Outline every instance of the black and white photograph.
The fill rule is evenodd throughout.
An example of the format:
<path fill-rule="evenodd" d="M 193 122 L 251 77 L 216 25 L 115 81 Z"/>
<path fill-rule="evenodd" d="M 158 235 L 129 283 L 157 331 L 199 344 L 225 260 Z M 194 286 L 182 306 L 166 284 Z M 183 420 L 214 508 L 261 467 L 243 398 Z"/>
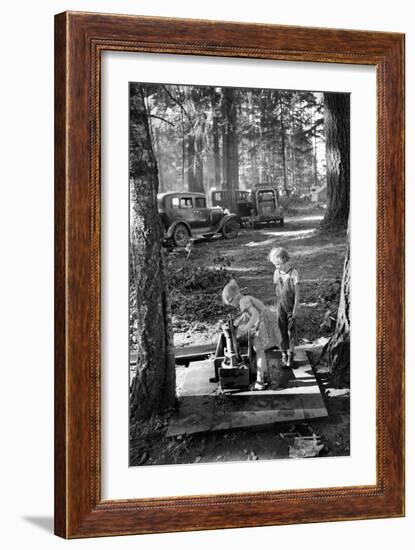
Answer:
<path fill-rule="evenodd" d="M 345 456 L 350 456 L 350 236 L 349 209 L 350 187 L 350 94 L 319 91 L 129 82 L 129 309 L 128 313 L 130 466 L 176 465 Z"/>

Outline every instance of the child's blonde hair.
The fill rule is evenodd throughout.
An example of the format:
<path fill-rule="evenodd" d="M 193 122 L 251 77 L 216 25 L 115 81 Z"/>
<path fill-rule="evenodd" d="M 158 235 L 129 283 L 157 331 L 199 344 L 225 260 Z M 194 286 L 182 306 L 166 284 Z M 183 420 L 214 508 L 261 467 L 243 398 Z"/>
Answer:
<path fill-rule="evenodd" d="M 231 279 L 224 288 L 222 292 L 222 299 L 224 304 L 229 306 L 232 300 L 236 295 L 240 293 L 240 289 L 237 283 L 234 279 Z"/>
<path fill-rule="evenodd" d="M 277 258 L 281 258 L 284 262 L 289 260 L 289 255 L 286 249 L 282 247 L 275 247 L 273 248 L 272 248 L 268 255 L 268 260 L 273 263 L 274 263 Z"/>

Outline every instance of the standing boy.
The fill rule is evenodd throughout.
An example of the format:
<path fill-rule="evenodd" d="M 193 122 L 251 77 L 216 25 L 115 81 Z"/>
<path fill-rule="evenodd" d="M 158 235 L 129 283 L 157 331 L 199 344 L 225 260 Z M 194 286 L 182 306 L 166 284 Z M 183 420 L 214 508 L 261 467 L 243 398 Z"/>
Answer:
<path fill-rule="evenodd" d="M 295 321 L 299 302 L 299 278 L 298 271 L 289 263 L 289 255 L 286 249 L 279 247 L 275 247 L 270 252 L 268 258 L 274 264 L 275 268 L 273 281 L 276 289 L 278 321 L 282 339 L 281 347 L 282 353 L 282 366 L 294 368 L 294 356 L 296 333 L 296 325 Z"/>

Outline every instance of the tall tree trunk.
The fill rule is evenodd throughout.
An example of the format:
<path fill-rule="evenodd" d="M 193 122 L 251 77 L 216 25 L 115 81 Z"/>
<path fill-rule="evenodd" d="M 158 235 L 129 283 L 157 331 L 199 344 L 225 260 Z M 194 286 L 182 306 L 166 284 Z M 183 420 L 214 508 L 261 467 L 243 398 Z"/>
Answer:
<path fill-rule="evenodd" d="M 287 196 L 291 193 L 288 188 L 287 169 L 286 146 L 286 140 L 284 120 L 284 105 L 283 105 L 281 92 L 279 93 L 280 115 L 280 119 L 281 141 L 281 148 L 282 170 L 284 191 Z"/>
<path fill-rule="evenodd" d="M 212 124 L 213 144 L 214 166 L 215 183 L 215 187 L 221 187 L 221 166 L 220 143 L 220 134 L 219 115 L 220 117 L 219 108 L 219 103 L 220 97 L 216 90 L 213 90 L 212 97 L 212 107 L 213 115 Z"/>
<path fill-rule="evenodd" d="M 260 98 L 260 106 L 259 129 L 259 179 L 258 183 L 265 183 L 265 150 L 264 135 L 265 118 L 266 116 L 265 111 L 265 107 L 266 101 L 264 97 L 262 97 L 263 91 Z"/>
<path fill-rule="evenodd" d="M 224 120 L 223 129 L 223 157 L 225 169 L 224 186 L 230 190 L 237 189 L 239 185 L 239 173 L 238 150 L 237 125 L 237 115 L 235 90 L 231 88 L 222 88 L 222 111 Z M 232 211 L 236 207 L 231 201 Z"/>
<path fill-rule="evenodd" d="M 223 189 L 227 189 L 228 187 L 227 179 L 228 175 L 228 142 L 226 138 L 225 122 L 222 125 L 222 144 L 221 165 L 221 169 L 222 175 L 221 180 Z"/>
<path fill-rule="evenodd" d="M 314 131 L 312 139 L 313 149 L 312 153 L 313 173 L 313 183 L 316 188 L 320 187 L 319 186 L 318 176 L 317 163 L 317 148 L 315 130 Z M 313 126 L 315 126 L 315 118 L 316 108 L 314 108 L 312 122 L 313 120 Z"/>
<path fill-rule="evenodd" d="M 334 231 L 346 228 L 349 216 L 350 154 L 350 98 L 349 94 L 324 93 L 324 119 L 326 151 L 327 195 L 328 203 L 326 213 L 321 225 L 322 229 L 329 231 Z"/>
<path fill-rule="evenodd" d="M 158 192 L 162 192 L 166 190 L 164 189 L 163 172 L 163 153 L 162 148 L 160 144 L 160 132 L 158 128 L 152 128 L 151 137 L 152 135 L 154 146 L 154 151 L 155 155 L 158 160 L 158 182 L 159 186 L 158 188 Z"/>
<path fill-rule="evenodd" d="M 296 93 L 294 93 L 291 101 L 290 112 L 290 120 L 291 124 L 290 133 L 290 148 L 291 168 L 292 184 L 292 188 L 294 192 L 298 192 L 296 184 L 296 169 L 295 146 L 295 131 L 294 112 L 296 97 Z"/>
<path fill-rule="evenodd" d="M 275 138 L 275 128 L 270 128 L 269 132 L 272 136 L 270 140 L 271 142 L 271 166 L 269 172 L 269 174 L 270 184 L 275 187 L 277 186 L 277 181 L 275 177 L 275 169 L 276 159 L 274 142 Z"/>
<path fill-rule="evenodd" d="M 253 135 L 249 141 L 249 146 L 248 153 L 250 161 L 251 168 L 249 177 L 250 179 L 250 183 L 247 187 L 254 187 L 260 180 L 260 175 L 258 157 L 258 147 L 255 145 L 259 143 L 259 138 L 256 123 L 256 112 L 254 108 L 254 99 L 252 91 L 250 94 L 249 111 L 249 118 L 250 124 L 253 129 Z"/>
<path fill-rule="evenodd" d="M 187 183 L 188 191 L 196 191 L 195 163 L 195 157 L 196 153 L 195 146 L 195 139 L 194 135 L 189 133 L 186 139 L 186 154 L 187 164 L 186 168 L 187 178 Z"/>
<path fill-rule="evenodd" d="M 203 166 L 203 159 L 202 155 L 203 151 L 203 135 L 198 135 L 195 140 L 195 152 L 194 175 L 194 191 L 204 193 L 205 191 L 204 187 Z"/>
<path fill-rule="evenodd" d="M 337 387 L 350 387 L 350 245 L 348 241 L 345 259 L 340 299 L 335 330 L 334 334 L 329 341 L 324 352 L 326 360 L 330 368 L 331 376 L 331 383 Z"/>
<path fill-rule="evenodd" d="M 250 154 L 251 171 L 250 172 L 250 180 L 251 184 L 250 187 L 254 187 L 260 180 L 259 175 L 257 152 L 255 147 L 251 145 Z"/>
<path fill-rule="evenodd" d="M 130 176 L 134 190 L 135 201 L 130 226 L 130 247 L 132 258 L 133 279 L 130 284 L 134 284 L 137 298 L 137 314 L 138 322 L 137 335 L 138 357 L 135 377 L 131 385 L 130 398 L 130 415 L 135 418 L 144 418 L 161 409 L 169 407 L 175 402 L 175 369 L 170 308 L 167 290 L 167 282 L 162 245 L 162 227 L 157 208 L 158 173 L 150 137 L 149 128 L 142 87 L 135 83 L 130 85 Z"/>
<path fill-rule="evenodd" d="M 181 141 L 182 147 L 182 156 L 181 173 L 182 179 L 181 184 L 181 190 L 184 191 L 185 189 L 185 184 L 186 162 L 186 136 L 183 110 L 181 110 L 181 123 L 182 137 Z"/>
<path fill-rule="evenodd" d="M 289 193 L 287 175 L 286 151 L 286 132 L 284 122 L 284 111 L 282 97 L 281 93 L 279 93 L 280 115 L 280 120 L 281 142 L 281 152 L 283 168 L 283 185 L 285 193 L 288 197 Z"/>

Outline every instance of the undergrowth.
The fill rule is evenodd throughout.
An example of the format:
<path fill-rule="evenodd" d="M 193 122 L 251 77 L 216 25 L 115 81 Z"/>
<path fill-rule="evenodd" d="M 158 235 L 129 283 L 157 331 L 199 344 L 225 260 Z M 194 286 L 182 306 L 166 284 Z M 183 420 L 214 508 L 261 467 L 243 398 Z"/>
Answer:
<path fill-rule="evenodd" d="M 190 251 L 187 256 L 181 263 L 170 257 L 168 263 L 168 282 L 174 325 L 203 320 L 214 320 L 229 312 L 229 308 L 222 304 L 222 290 L 232 277 L 230 270 L 232 259 L 218 255 L 213 260 L 211 265 L 204 265 L 190 259 Z"/>

